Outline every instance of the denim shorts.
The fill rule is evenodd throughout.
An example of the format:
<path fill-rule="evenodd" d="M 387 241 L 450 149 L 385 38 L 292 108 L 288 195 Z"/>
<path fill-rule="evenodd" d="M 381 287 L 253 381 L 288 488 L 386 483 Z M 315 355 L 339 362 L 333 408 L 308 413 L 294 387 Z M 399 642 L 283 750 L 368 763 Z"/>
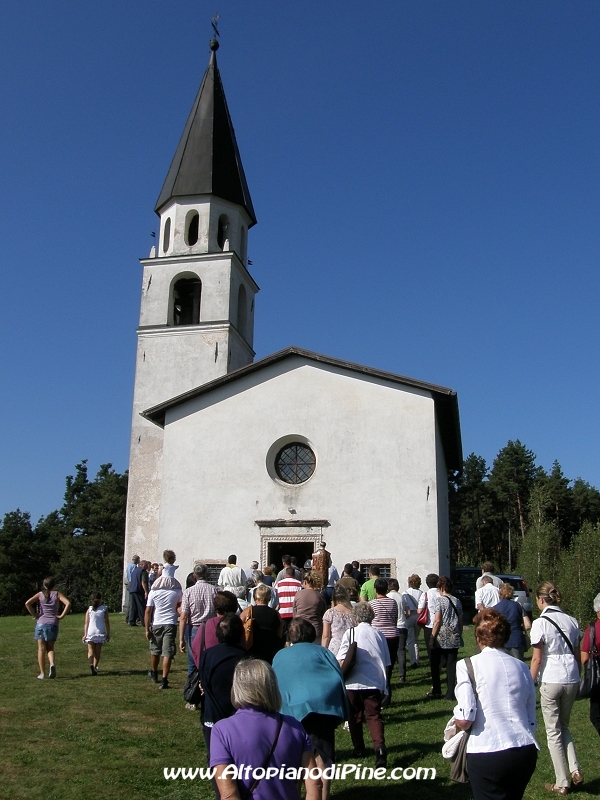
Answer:
<path fill-rule="evenodd" d="M 52 642 L 56 641 L 58 636 L 59 626 L 44 623 L 40 624 L 38 623 L 35 628 L 34 637 L 35 640 L 43 640 L 47 642 Z"/>

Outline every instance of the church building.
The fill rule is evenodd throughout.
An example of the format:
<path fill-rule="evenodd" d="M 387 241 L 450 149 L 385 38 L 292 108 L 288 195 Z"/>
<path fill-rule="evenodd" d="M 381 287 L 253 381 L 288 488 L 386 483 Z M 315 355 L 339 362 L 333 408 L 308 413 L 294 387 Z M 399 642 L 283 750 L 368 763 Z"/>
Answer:
<path fill-rule="evenodd" d="M 324 540 L 337 567 L 356 558 L 364 569 L 378 563 L 383 577 L 398 577 L 402 587 L 411 572 L 449 574 L 449 536 L 447 472 L 461 468 L 462 456 L 457 394 L 450 389 L 330 357 L 292 346 L 254 362 L 253 338 L 256 284 L 248 269 L 248 230 L 257 223 L 215 57 L 218 43 L 212 40 L 210 60 L 155 208 L 161 223 L 156 247 L 144 261 L 134 394 L 125 555 L 161 561 L 164 548 L 174 549 L 182 578 L 200 561 L 207 564 L 216 576 L 232 552 L 244 568 L 252 561 L 280 564 L 282 554 L 295 555 L 301 565 Z"/>

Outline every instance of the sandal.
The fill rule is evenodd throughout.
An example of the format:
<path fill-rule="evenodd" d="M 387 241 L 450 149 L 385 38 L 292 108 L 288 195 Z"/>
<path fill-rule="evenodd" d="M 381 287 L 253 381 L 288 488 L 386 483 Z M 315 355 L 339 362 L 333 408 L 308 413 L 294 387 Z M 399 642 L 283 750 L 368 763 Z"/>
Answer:
<path fill-rule="evenodd" d="M 545 783 L 545 789 L 550 792 L 555 793 L 561 796 L 566 796 L 569 791 L 568 787 L 560 787 L 555 784 L 549 783 Z"/>
<path fill-rule="evenodd" d="M 571 773 L 572 782 L 574 786 L 579 786 L 583 784 L 584 780 L 583 776 L 580 771 L 579 772 L 578 770 Z"/>

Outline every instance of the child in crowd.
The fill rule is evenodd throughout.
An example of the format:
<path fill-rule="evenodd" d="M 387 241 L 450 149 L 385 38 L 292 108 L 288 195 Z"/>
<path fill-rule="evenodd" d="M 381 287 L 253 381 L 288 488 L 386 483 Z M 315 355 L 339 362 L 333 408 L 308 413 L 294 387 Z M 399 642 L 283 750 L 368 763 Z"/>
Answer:
<path fill-rule="evenodd" d="M 161 576 L 165 576 L 173 578 L 175 577 L 175 571 L 179 568 L 178 565 L 175 565 L 176 555 L 173 550 L 164 550 L 163 555 L 164 562 L 162 569 Z"/>
<path fill-rule="evenodd" d="M 110 624 L 108 610 L 106 605 L 102 604 L 102 598 L 100 593 L 95 593 L 91 599 L 91 604 L 86 612 L 84 627 L 84 633 L 82 641 L 88 645 L 88 657 L 91 673 L 95 677 L 98 673 L 98 665 L 101 654 L 102 645 L 110 640 Z"/>

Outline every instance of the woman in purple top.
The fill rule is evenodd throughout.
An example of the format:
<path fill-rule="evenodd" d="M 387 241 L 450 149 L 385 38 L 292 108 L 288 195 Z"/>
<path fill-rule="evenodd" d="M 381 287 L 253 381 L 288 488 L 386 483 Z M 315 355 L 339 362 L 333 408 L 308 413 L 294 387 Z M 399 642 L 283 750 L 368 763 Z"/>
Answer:
<path fill-rule="evenodd" d="M 45 578 L 43 582 L 43 589 L 26 601 L 25 606 L 29 614 L 36 619 L 34 637 L 38 642 L 38 661 L 40 672 L 37 679 L 44 680 L 45 674 L 46 655 L 49 663 L 49 678 L 56 678 L 56 673 L 54 648 L 58 633 L 58 622 L 70 611 L 71 603 L 61 592 L 53 591 L 56 582 L 51 578 Z M 59 614 L 61 602 L 64 607 L 62 613 Z"/>
<path fill-rule="evenodd" d="M 306 800 L 321 800 L 321 779 L 309 776 L 316 767 L 312 744 L 300 722 L 292 717 L 278 713 L 282 702 L 275 674 L 266 662 L 249 658 L 238 663 L 233 676 L 232 699 L 233 706 L 238 709 L 234 715 L 218 722 L 212 727 L 210 765 L 216 768 L 216 780 L 222 800 L 240 800 L 251 795 L 254 800 L 299 800 L 298 777 L 303 776 L 306 790 Z"/>

